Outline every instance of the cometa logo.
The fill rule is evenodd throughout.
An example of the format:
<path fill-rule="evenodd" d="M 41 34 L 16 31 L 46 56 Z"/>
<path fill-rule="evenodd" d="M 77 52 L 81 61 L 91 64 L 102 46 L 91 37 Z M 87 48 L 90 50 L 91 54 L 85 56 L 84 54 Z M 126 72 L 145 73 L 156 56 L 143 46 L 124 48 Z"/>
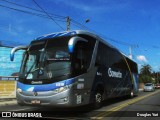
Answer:
<path fill-rule="evenodd" d="M 32 81 L 31 84 L 42 84 L 42 81 Z"/>
<path fill-rule="evenodd" d="M 109 77 L 122 78 L 122 73 L 118 71 L 119 72 L 114 71 L 110 68 L 109 67 L 108 72 Z"/>

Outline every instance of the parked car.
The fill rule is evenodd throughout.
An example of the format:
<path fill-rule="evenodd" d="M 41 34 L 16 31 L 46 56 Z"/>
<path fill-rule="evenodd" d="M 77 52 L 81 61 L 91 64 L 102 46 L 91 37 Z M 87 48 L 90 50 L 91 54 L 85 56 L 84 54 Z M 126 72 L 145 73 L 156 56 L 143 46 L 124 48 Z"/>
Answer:
<path fill-rule="evenodd" d="M 160 84 L 156 84 L 155 87 L 156 89 L 160 89 Z"/>
<path fill-rule="evenodd" d="M 155 91 L 155 88 L 153 83 L 146 83 L 144 86 L 144 91 Z"/>

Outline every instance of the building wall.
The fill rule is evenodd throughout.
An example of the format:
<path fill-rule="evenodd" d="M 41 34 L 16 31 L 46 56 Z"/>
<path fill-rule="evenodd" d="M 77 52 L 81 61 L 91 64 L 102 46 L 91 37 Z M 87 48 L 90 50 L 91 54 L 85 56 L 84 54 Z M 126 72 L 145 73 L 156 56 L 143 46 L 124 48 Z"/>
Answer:
<path fill-rule="evenodd" d="M 24 51 L 20 50 L 22 51 L 17 51 L 15 54 L 14 61 L 10 61 L 10 52 L 12 48 L 6 47 L 0 47 L 0 76 L 10 76 L 14 73 L 19 72 L 22 59 L 22 56 Z"/>

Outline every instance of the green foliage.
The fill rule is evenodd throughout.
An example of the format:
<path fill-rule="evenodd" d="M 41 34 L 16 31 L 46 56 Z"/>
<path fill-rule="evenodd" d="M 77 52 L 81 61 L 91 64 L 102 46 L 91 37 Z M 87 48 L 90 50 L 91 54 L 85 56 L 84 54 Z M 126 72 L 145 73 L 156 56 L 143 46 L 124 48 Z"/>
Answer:
<path fill-rule="evenodd" d="M 146 64 L 141 66 L 143 67 L 140 69 L 139 81 L 140 83 L 144 83 L 153 82 L 152 77 L 151 73 L 152 75 L 152 69 L 150 65 L 148 64 Z"/>
<path fill-rule="evenodd" d="M 148 64 L 142 65 L 142 68 L 140 70 L 140 74 L 142 74 L 150 76 L 151 75 L 152 69 L 150 65 Z"/>
<path fill-rule="evenodd" d="M 140 70 L 139 79 L 140 84 L 141 83 L 152 83 L 157 84 L 155 83 L 160 83 L 160 72 L 155 72 L 153 71 L 152 73 L 152 68 L 149 64 L 146 64 L 142 65 L 142 66 Z"/>
<path fill-rule="evenodd" d="M 140 75 L 139 78 L 139 82 L 142 83 L 148 83 L 153 82 L 152 79 L 152 77 L 150 76 L 144 75 Z"/>

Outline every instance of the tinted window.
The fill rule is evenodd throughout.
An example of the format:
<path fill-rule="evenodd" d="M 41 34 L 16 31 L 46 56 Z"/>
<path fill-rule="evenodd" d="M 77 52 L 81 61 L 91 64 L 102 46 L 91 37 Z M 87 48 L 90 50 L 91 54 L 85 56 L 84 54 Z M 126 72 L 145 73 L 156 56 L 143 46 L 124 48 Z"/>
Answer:
<path fill-rule="evenodd" d="M 108 46 L 101 42 L 99 42 L 97 54 L 96 59 L 96 66 L 104 65 L 103 66 L 118 68 L 126 71 L 130 70 L 128 68 L 128 66 L 129 65 L 132 72 L 133 72 L 137 73 L 137 65 L 129 59 L 127 58 L 123 55 L 117 50 Z M 128 62 L 128 64 L 127 66 L 127 63 L 125 62 Z"/>
<path fill-rule="evenodd" d="M 150 83 L 146 83 L 148 84 L 145 84 L 145 86 L 152 86 L 154 84 Z"/>
<path fill-rule="evenodd" d="M 126 63 L 125 62 L 121 54 L 122 53 L 120 53 L 115 49 L 108 46 L 101 42 L 99 42 L 97 54 L 96 61 L 96 65 L 103 65 L 105 66 L 118 68 L 123 69 L 127 69 Z"/>
<path fill-rule="evenodd" d="M 88 41 L 86 42 L 82 41 L 78 41 L 75 46 L 74 52 L 73 53 L 72 62 L 72 66 L 74 75 L 78 75 L 83 73 L 86 72 L 90 65 L 92 58 L 92 56 L 95 44 L 95 39 L 91 37 L 83 35 L 80 36 L 84 38 Z"/>

